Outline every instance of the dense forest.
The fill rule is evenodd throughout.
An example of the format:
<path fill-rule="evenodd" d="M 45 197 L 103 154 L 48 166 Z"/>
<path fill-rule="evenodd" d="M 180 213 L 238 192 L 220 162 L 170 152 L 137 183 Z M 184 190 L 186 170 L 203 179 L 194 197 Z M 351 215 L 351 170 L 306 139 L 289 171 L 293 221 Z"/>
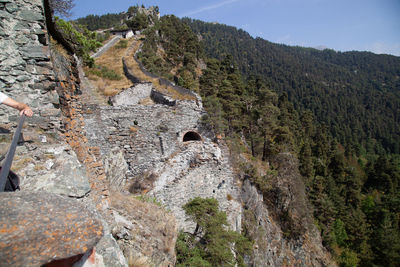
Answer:
<path fill-rule="evenodd" d="M 201 34 L 206 53 L 210 57 L 222 59 L 227 55 L 232 55 L 240 70 L 245 76 L 258 75 L 266 82 L 269 87 L 280 93 L 287 92 L 290 101 L 299 112 L 311 110 L 317 121 L 325 124 L 333 136 L 351 153 L 362 155 L 367 152 L 380 154 L 393 153 L 400 154 L 400 58 L 388 55 L 377 55 L 366 52 L 348 52 L 342 53 L 327 49 L 322 51 L 316 49 L 290 46 L 275 44 L 259 38 L 253 38 L 245 31 L 221 24 L 207 23 L 197 20 L 183 19 L 195 32 Z"/>
<path fill-rule="evenodd" d="M 341 266 L 372 266 L 376 265 L 395 266 L 399 260 L 400 244 L 399 238 L 400 162 L 397 153 L 399 120 L 398 113 L 399 103 L 398 90 L 399 60 L 394 57 L 355 52 L 342 54 L 332 51 L 321 52 L 316 50 L 271 44 L 263 40 L 256 40 L 272 47 L 267 55 L 253 55 L 253 61 L 245 63 L 238 55 L 252 54 L 251 45 L 240 51 L 223 46 L 223 41 L 207 40 L 207 34 L 202 35 L 204 43 L 194 40 L 193 33 L 174 16 L 162 17 L 154 28 L 148 30 L 141 59 L 149 69 L 183 85 L 199 84 L 198 91 L 203 99 L 208 115 L 203 118 L 216 134 L 222 134 L 233 143 L 241 144 L 244 136 L 247 143 L 242 149 L 248 150 L 255 160 L 267 161 L 272 164 L 279 153 L 288 152 L 296 154 L 300 161 L 299 170 L 303 176 L 309 201 L 314 206 L 314 220 L 320 229 L 324 244 L 332 253 Z M 248 163 L 243 169 L 264 195 L 268 195 L 270 175 L 260 178 Z M 256 59 L 265 58 L 269 55 L 277 58 L 276 65 L 270 67 L 267 77 L 256 71 Z M 290 225 L 284 229 L 288 236 L 295 238 L 302 232 L 301 226 Z M 238 43 L 241 38 L 237 36 L 227 37 L 229 31 L 223 30 L 214 37 Z M 206 61 L 207 67 L 200 73 L 195 71 L 199 61 Z M 258 61 L 263 72 L 269 67 Z M 381 76 L 385 78 L 386 83 L 380 83 Z M 327 62 L 331 56 L 336 61 Z M 204 56 L 203 44 L 208 57 Z M 248 33 L 240 32 L 250 39 Z M 186 72 L 191 75 L 178 75 Z M 222 49 L 223 53 L 214 54 Z"/>
<path fill-rule="evenodd" d="M 281 153 L 289 153 L 297 157 L 309 201 L 313 207 L 314 222 L 320 230 L 324 245 L 332 254 L 340 266 L 397 266 L 400 261 L 400 158 L 399 154 L 400 132 L 400 59 L 396 57 L 362 52 L 341 53 L 330 50 L 319 51 L 315 49 L 274 44 L 261 39 L 254 39 L 248 33 L 225 25 L 205 23 L 188 19 L 181 20 L 174 16 L 164 16 L 144 32 L 146 36 L 139 58 L 147 69 L 171 80 L 178 84 L 195 90 L 201 95 L 207 114 L 203 118 L 204 123 L 218 136 L 224 136 L 234 153 L 248 153 L 251 161 L 239 162 L 241 169 L 266 197 L 271 195 L 269 182 L 276 173 L 275 163 Z M 209 249 L 199 243 L 194 243 L 190 236 L 181 235 L 177 244 L 178 262 L 185 266 L 189 259 L 205 263 L 210 259 Z M 296 239 L 303 231 L 302 227 L 281 216 L 285 237 Z M 271 170 L 264 176 L 260 177 L 252 162 L 268 162 Z M 218 224 L 225 224 L 223 219 Z"/>
<path fill-rule="evenodd" d="M 146 39 L 140 53 L 138 53 L 138 57 L 143 63 L 147 70 L 174 81 L 179 85 L 191 89 L 198 89 L 198 77 L 199 79 L 198 63 L 200 59 L 204 58 L 204 50 L 196 35 L 192 31 L 189 26 L 183 23 L 176 17 L 171 15 L 162 17 L 159 22 L 145 31 Z M 159 47 L 162 47 L 164 51 L 160 51 Z"/>
<path fill-rule="evenodd" d="M 122 13 L 114 14 L 107 14 L 99 16 L 100 15 L 89 15 L 85 17 L 81 18 L 78 18 L 75 22 L 82 25 L 86 26 L 88 30 L 95 31 L 95 30 L 106 29 L 121 25 L 121 21 L 126 17 L 126 12 L 120 12 Z"/>
<path fill-rule="evenodd" d="M 127 12 L 123 12 L 116 14 L 111 14 L 109 13 L 101 16 L 97 15 L 89 15 L 85 17 L 76 19 L 74 22 L 81 25 L 86 26 L 87 29 L 91 31 L 99 30 L 120 29 L 132 28 L 134 31 L 141 30 L 145 28 L 149 25 L 154 23 L 155 20 L 157 20 L 157 15 L 159 11 L 157 6 L 146 9 L 143 5 L 141 6 L 135 5 L 128 8 Z"/>

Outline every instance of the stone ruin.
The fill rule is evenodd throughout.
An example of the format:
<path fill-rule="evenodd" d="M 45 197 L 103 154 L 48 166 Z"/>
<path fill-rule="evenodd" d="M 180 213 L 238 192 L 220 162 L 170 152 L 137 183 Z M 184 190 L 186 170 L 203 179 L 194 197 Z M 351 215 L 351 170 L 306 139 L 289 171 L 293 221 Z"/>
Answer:
<path fill-rule="evenodd" d="M 111 184 L 123 184 L 126 188 L 119 188 L 126 191 L 153 196 L 175 215 L 180 229 L 188 230 L 194 227 L 193 223 L 188 220 L 181 207 L 191 199 L 197 196 L 205 198 L 212 197 L 218 199 L 220 206 L 227 214 L 233 229 L 241 230 L 241 216 L 240 191 L 236 184 L 235 176 L 228 159 L 228 151 L 227 147 L 212 142 L 212 135 L 202 124 L 201 119 L 205 112 L 202 107 L 199 97 L 193 101 L 176 100 L 176 105 L 161 104 L 143 105 L 137 104 L 136 98 L 132 97 L 132 104 L 128 104 L 130 100 L 125 97 L 122 106 L 115 102 L 113 106 L 86 105 L 83 112 L 88 141 L 91 146 L 100 146 L 102 158 L 112 166 L 111 162 L 119 166 L 126 165 L 124 181 L 116 181 L 112 179 L 121 179 L 121 175 L 110 179 Z M 122 152 L 122 156 L 116 157 L 116 151 Z"/>

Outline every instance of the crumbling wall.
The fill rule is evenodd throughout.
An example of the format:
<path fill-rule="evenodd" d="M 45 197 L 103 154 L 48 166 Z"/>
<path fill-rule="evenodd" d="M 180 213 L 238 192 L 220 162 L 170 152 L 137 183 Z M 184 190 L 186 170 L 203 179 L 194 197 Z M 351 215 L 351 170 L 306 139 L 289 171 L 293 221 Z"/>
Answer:
<path fill-rule="evenodd" d="M 120 147 L 124 152 L 131 173 L 128 176 L 132 178 L 152 169 L 160 160 L 167 158 L 173 153 L 176 152 L 181 142 L 183 134 L 190 130 L 202 131 L 200 120 L 203 111 L 194 103 L 190 101 L 181 101 L 174 107 L 170 107 L 166 105 L 142 105 L 120 106 L 106 106 L 86 105 L 83 107 L 86 129 L 86 136 L 92 146 L 96 146 L 100 147 L 102 155 L 107 155 L 113 147 Z M 161 148 L 160 138 L 163 142 Z"/>
<path fill-rule="evenodd" d="M 84 113 L 87 137 L 92 146 L 101 146 L 101 153 L 106 162 L 112 150 L 121 150 L 129 167 L 126 176 L 126 181 L 120 183 L 126 185 L 125 190 L 136 194 L 145 193 L 154 197 L 176 216 L 179 229 L 192 230 L 194 226 L 185 215 L 181 207 L 191 199 L 197 196 L 205 198 L 214 197 L 219 201 L 221 209 L 227 212 L 228 217 L 233 229 L 241 230 L 241 213 L 240 194 L 233 171 L 228 159 L 229 154 L 226 146 L 215 144 L 208 137 L 207 131 L 200 120 L 205 111 L 194 101 L 176 101 L 176 106 L 160 105 L 101 106 L 89 105 L 84 107 Z M 203 141 L 195 141 L 183 142 L 183 136 L 189 131 L 195 131 L 203 137 Z"/>

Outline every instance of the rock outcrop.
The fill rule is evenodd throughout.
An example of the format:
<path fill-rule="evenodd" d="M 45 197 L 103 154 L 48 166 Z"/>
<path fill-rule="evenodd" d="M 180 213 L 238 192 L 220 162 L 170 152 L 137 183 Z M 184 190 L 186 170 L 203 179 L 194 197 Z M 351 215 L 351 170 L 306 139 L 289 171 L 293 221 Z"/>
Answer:
<path fill-rule="evenodd" d="M 116 106 L 123 105 L 134 105 L 138 104 L 145 99 L 150 97 L 152 88 L 152 84 L 150 83 L 142 83 L 134 86 L 125 90 L 113 97 L 111 99 L 112 104 Z"/>
<path fill-rule="evenodd" d="M 78 255 L 82 255 L 86 253 L 94 247 L 103 235 L 103 226 L 98 216 L 76 200 L 43 192 L 30 193 L 22 192 L 15 193 L 0 193 L 0 199 L 1 203 L 0 208 L 0 250 L 1 266 L 39 266 L 57 260 L 64 260 Z"/>
<path fill-rule="evenodd" d="M 174 215 L 163 208 L 152 202 L 149 198 L 145 201 L 136 200 L 132 195 L 123 195 L 119 193 L 113 193 L 111 197 L 111 205 L 115 221 L 112 227 L 112 233 L 126 256 L 131 266 L 136 266 L 140 263 L 146 266 L 158 266 L 163 267 L 174 266 L 176 260 L 175 251 L 175 245 L 177 237 L 177 227 Z"/>

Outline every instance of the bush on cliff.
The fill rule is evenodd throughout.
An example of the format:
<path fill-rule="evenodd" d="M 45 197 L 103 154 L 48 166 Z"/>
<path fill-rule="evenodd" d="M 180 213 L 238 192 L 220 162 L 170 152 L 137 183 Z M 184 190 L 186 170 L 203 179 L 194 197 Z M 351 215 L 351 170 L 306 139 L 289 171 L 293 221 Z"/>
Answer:
<path fill-rule="evenodd" d="M 177 266 L 244 266 L 243 256 L 252 252 L 252 242 L 239 233 L 227 229 L 228 225 L 226 214 L 218 209 L 218 201 L 212 198 L 204 199 L 197 197 L 192 200 L 183 206 L 186 213 L 196 224 L 196 227 L 193 233 L 181 232 L 176 245 L 177 255 Z"/>
<path fill-rule="evenodd" d="M 72 23 L 68 22 L 56 17 L 56 24 L 58 28 L 63 35 L 66 39 L 71 45 L 76 55 L 83 59 L 84 64 L 90 67 L 94 66 L 94 59 L 90 57 L 90 52 L 94 52 L 98 48 L 103 45 L 97 41 L 97 34 L 88 30 L 72 24 Z"/>

